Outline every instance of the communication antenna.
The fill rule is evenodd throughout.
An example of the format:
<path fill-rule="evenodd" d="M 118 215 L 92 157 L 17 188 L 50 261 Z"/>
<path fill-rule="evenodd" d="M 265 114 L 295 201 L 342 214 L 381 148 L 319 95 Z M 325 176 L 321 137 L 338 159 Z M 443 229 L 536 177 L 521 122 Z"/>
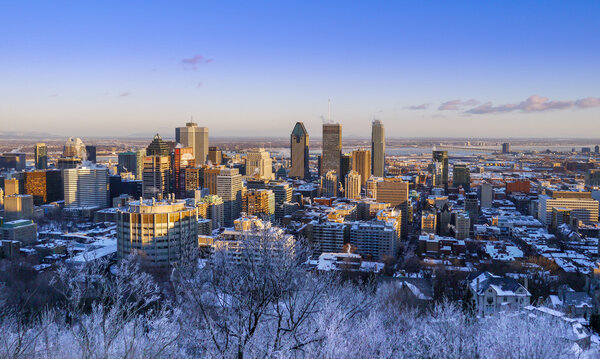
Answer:
<path fill-rule="evenodd" d="M 328 122 L 331 123 L 331 102 L 329 97 L 328 102 Z"/>

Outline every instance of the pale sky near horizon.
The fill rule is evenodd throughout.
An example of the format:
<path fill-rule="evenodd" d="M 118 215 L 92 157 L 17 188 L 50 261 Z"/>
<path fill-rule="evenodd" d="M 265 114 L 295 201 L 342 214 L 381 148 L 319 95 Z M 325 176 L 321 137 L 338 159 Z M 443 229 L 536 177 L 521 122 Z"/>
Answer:
<path fill-rule="evenodd" d="M 74 1 L 2 1 L 0 16 L 0 131 L 32 131 L 79 137 L 160 133 L 171 138 L 175 128 L 192 119 L 216 136 L 288 136 L 296 121 L 303 121 L 312 137 L 320 137 L 322 119 L 327 117 L 330 97 L 332 120 L 342 123 L 344 135 L 368 137 L 372 118 L 382 119 L 389 137 L 600 137 L 600 2 L 528 1 L 483 2 L 479 1 L 369 1 L 359 2 L 285 1 Z"/>

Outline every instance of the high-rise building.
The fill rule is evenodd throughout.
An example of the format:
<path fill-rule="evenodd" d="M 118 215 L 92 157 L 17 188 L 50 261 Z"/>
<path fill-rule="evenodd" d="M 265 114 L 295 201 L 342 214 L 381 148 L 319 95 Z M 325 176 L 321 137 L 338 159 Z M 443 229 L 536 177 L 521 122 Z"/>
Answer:
<path fill-rule="evenodd" d="M 470 171 L 468 167 L 464 164 L 455 164 L 453 167 L 453 187 L 457 187 L 462 186 L 465 191 L 470 191 Z"/>
<path fill-rule="evenodd" d="M 361 189 L 361 175 L 357 172 L 355 170 L 351 170 L 346 176 L 345 181 L 345 197 L 351 199 L 360 199 Z"/>
<path fill-rule="evenodd" d="M 133 253 L 138 253 L 146 265 L 151 265 L 157 268 L 166 269 L 174 265 L 193 264 L 197 256 L 198 240 L 198 213 L 196 207 L 186 205 L 185 201 L 181 200 L 177 201 L 170 197 L 162 201 L 148 200 L 130 202 L 127 209 L 117 209 L 117 254 L 119 261 Z"/>
<path fill-rule="evenodd" d="M 381 210 L 377 215 L 377 219 L 366 222 L 355 222 L 350 225 L 349 242 L 357 248 L 357 252 L 362 256 L 376 260 L 382 260 L 395 257 L 398 251 L 400 243 L 401 227 L 401 212 L 392 210 Z"/>
<path fill-rule="evenodd" d="M 470 229 L 470 219 L 468 213 L 462 212 L 456 213 L 455 222 L 455 238 L 459 240 L 463 240 L 469 237 Z"/>
<path fill-rule="evenodd" d="M 309 136 L 303 123 L 298 121 L 295 125 L 291 135 L 290 143 L 291 157 L 291 167 L 289 173 L 289 177 L 296 178 L 308 179 L 310 175 L 309 170 Z"/>
<path fill-rule="evenodd" d="M 502 152 L 503 154 L 507 154 L 511 152 L 511 148 L 510 143 L 503 143 L 502 146 Z"/>
<path fill-rule="evenodd" d="M 33 200 L 33 196 L 29 195 L 17 194 L 16 195 L 4 196 L 4 221 L 13 221 L 23 219 L 31 219 L 33 216 L 33 211 L 34 207 Z"/>
<path fill-rule="evenodd" d="M 273 191 L 265 189 L 249 189 L 243 194 L 242 203 L 242 212 L 244 212 L 248 215 L 254 215 L 260 217 L 264 220 L 273 221 L 275 213 L 275 197 Z"/>
<path fill-rule="evenodd" d="M 323 176 L 321 178 L 320 186 L 321 196 L 326 197 L 337 197 L 339 192 L 338 181 L 338 177 L 335 171 L 330 170 Z"/>
<path fill-rule="evenodd" d="M 144 198 L 148 199 L 153 198 L 159 198 L 170 192 L 170 157 L 167 155 L 149 155 L 144 157 L 144 166 L 142 178 Z"/>
<path fill-rule="evenodd" d="M 178 127 L 175 132 L 176 142 L 181 144 L 185 147 L 191 147 L 193 150 L 193 155 L 198 166 L 206 163 L 209 152 L 208 127 L 199 127 L 195 122 L 188 122 L 185 127 Z"/>
<path fill-rule="evenodd" d="M 421 220 L 421 234 L 436 234 L 437 218 L 436 214 L 434 213 L 422 213 Z"/>
<path fill-rule="evenodd" d="M 480 204 L 481 208 L 492 208 L 494 195 L 493 186 L 489 183 L 485 182 L 480 185 L 479 189 L 480 195 Z"/>
<path fill-rule="evenodd" d="M 585 177 L 585 186 L 591 188 L 600 186 L 600 169 L 591 169 L 586 172 Z"/>
<path fill-rule="evenodd" d="M 203 178 L 204 188 L 208 188 L 211 195 L 217 195 L 218 191 L 217 184 L 217 178 L 223 168 L 222 166 L 219 166 L 215 168 L 204 168 L 203 174 Z"/>
<path fill-rule="evenodd" d="M 341 159 L 340 167 L 341 173 L 340 175 L 343 179 L 352 169 L 352 155 L 349 153 L 345 153 L 347 154 L 342 154 Z"/>
<path fill-rule="evenodd" d="M 213 165 L 217 166 L 222 164 L 223 159 L 222 152 L 219 148 L 220 147 L 212 146 L 214 147 L 209 147 L 208 156 L 208 162 L 209 162 Z"/>
<path fill-rule="evenodd" d="M 17 171 L 21 171 L 25 170 L 26 166 L 26 153 L 10 152 L 8 153 L 3 153 L 0 157 L 0 169 L 4 168 L 8 170 L 13 169 Z"/>
<path fill-rule="evenodd" d="M 161 136 L 158 134 L 156 134 L 153 139 L 153 140 L 150 144 L 146 149 L 146 156 L 169 156 L 171 151 L 168 143 L 162 140 Z"/>
<path fill-rule="evenodd" d="M 323 124 L 322 154 L 321 159 L 321 175 L 325 174 L 329 171 L 335 171 L 336 174 L 341 174 L 341 170 L 340 166 L 342 150 L 342 128 L 341 124 Z"/>
<path fill-rule="evenodd" d="M 382 203 L 388 203 L 393 207 L 398 207 L 402 212 L 402 236 L 406 237 L 408 233 L 409 211 L 409 207 L 410 205 L 408 196 L 409 192 L 409 183 L 404 181 L 400 178 L 385 178 L 382 180 L 376 182 L 376 201 Z"/>
<path fill-rule="evenodd" d="M 185 168 L 194 167 L 194 162 L 193 149 L 190 147 L 181 147 L 177 146 L 172 153 L 171 158 L 171 171 L 172 179 L 171 192 L 175 194 L 176 198 L 181 199 L 186 198 L 185 173 Z"/>
<path fill-rule="evenodd" d="M 285 182 L 281 182 L 279 183 L 270 183 L 267 187 L 273 191 L 275 198 L 275 216 L 276 220 L 280 220 L 284 217 L 285 211 L 285 205 L 292 201 L 293 188 L 289 183 Z"/>
<path fill-rule="evenodd" d="M 39 171 L 24 172 L 24 180 L 25 194 L 32 195 L 34 204 L 38 206 L 47 203 L 47 192 L 46 175 L 46 171 L 37 170 Z"/>
<path fill-rule="evenodd" d="M 135 152 L 136 154 L 136 168 L 135 175 L 137 180 L 142 180 L 143 175 L 144 163 L 144 158 L 146 155 L 146 149 L 139 149 Z"/>
<path fill-rule="evenodd" d="M 377 177 L 383 177 L 385 169 L 385 129 L 383 125 L 380 120 L 374 120 L 372 124 L 371 152 L 372 159 L 371 163 L 372 169 L 372 174 Z"/>
<path fill-rule="evenodd" d="M 5 179 L 4 182 L 4 195 L 7 196 L 22 194 L 20 188 L 20 182 L 19 180 L 15 178 L 10 178 L 12 179 Z"/>
<path fill-rule="evenodd" d="M 221 170 L 219 175 L 217 175 L 217 195 L 223 199 L 224 205 L 224 221 L 225 226 L 232 226 L 235 219 L 239 218 L 242 207 L 242 189 L 243 185 L 242 181 L 242 177 L 239 173 L 239 170 L 235 168 L 226 168 Z"/>
<path fill-rule="evenodd" d="M 361 186 L 365 186 L 366 183 L 371 173 L 371 154 L 369 150 L 360 149 L 352 151 L 352 169 L 360 174 L 361 178 Z"/>
<path fill-rule="evenodd" d="M 73 139 L 72 137 L 68 139 L 63 148 L 63 157 L 75 157 L 84 160 L 86 159 L 86 150 L 85 146 L 80 138 Z"/>
<path fill-rule="evenodd" d="M 56 164 L 56 168 L 61 170 L 75 168 L 82 164 L 82 158 L 76 157 L 61 157 L 63 158 L 58 158 Z"/>
<path fill-rule="evenodd" d="M 35 164 L 35 168 L 39 170 L 43 170 L 47 169 L 48 165 L 48 156 L 47 147 L 45 143 L 36 143 L 34 150 Z"/>
<path fill-rule="evenodd" d="M 263 149 L 264 148 L 260 148 L 247 152 L 246 163 L 246 176 L 249 176 L 259 178 L 264 178 L 270 180 L 274 179 L 272 168 L 272 160 L 268 152 Z"/>
<path fill-rule="evenodd" d="M 118 154 L 118 161 L 117 172 L 118 174 L 125 173 L 130 173 L 137 178 L 137 157 L 138 157 L 136 152 L 129 151 L 127 152 L 123 152 Z"/>
<path fill-rule="evenodd" d="M 464 209 L 468 214 L 470 219 L 470 224 L 471 226 L 476 223 L 479 217 L 479 201 L 477 193 L 472 192 L 465 194 Z"/>
<path fill-rule="evenodd" d="M 215 229 L 219 228 L 224 225 L 224 203 L 221 197 L 214 195 L 209 195 L 201 198 L 196 204 L 199 212 L 199 216 L 203 218 L 211 220 L 211 228 Z"/>
<path fill-rule="evenodd" d="M 87 145 L 85 146 L 86 154 L 86 160 L 92 162 L 92 163 L 96 163 L 96 157 L 97 147 L 92 145 Z"/>
<path fill-rule="evenodd" d="M 594 149 L 594 151 L 597 155 L 598 154 L 600 153 L 600 145 L 596 145 Z"/>
<path fill-rule="evenodd" d="M 63 171 L 63 177 L 64 199 L 66 207 L 97 207 L 101 209 L 108 207 L 109 193 L 109 183 L 108 168 L 94 165 L 88 167 L 86 166 L 74 169 L 67 169 Z"/>
<path fill-rule="evenodd" d="M 433 165 L 439 164 L 440 168 L 439 176 L 441 177 L 439 182 L 436 181 L 435 186 L 440 186 L 446 188 L 448 187 L 448 175 L 449 171 L 448 164 L 449 166 L 448 159 L 448 151 L 436 151 L 434 150 L 432 154 Z"/>
<path fill-rule="evenodd" d="M 64 199 L 63 175 L 61 170 L 46 170 L 46 199 L 47 203 L 59 201 Z"/>

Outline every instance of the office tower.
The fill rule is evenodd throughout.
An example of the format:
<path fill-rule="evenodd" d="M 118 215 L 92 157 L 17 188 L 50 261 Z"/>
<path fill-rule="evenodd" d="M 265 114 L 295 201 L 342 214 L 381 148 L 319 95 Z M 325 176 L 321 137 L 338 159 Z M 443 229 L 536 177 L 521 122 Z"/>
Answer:
<path fill-rule="evenodd" d="M 82 167 L 75 169 L 67 169 L 63 171 L 63 177 L 64 199 L 66 207 L 97 207 L 101 209 L 108 207 L 109 193 L 109 183 L 108 168 L 99 166 L 93 165 L 88 167 Z"/>
<path fill-rule="evenodd" d="M 591 169 L 586 172 L 585 177 L 585 186 L 591 188 L 600 186 L 600 169 Z"/>
<path fill-rule="evenodd" d="M 137 163 L 137 159 L 138 157 L 136 152 L 129 151 L 127 152 L 123 152 L 118 154 L 118 161 L 117 172 L 118 174 L 125 173 L 131 173 L 132 175 L 137 177 L 137 172 L 138 168 Z"/>
<path fill-rule="evenodd" d="M 17 195 L 21 193 L 19 180 L 15 178 L 11 179 L 5 179 L 4 182 L 4 195 L 6 196 Z"/>
<path fill-rule="evenodd" d="M 76 157 L 61 157 L 63 158 L 58 158 L 56 164 L 56 168 L 61 170 L 75 168 L 82 164 L 82 158 Z"/>
<path fill-rule="evenodd" d="M 378 182 L 384 179 L 380 177 L 371 177 L 367 180 L 366 185 L 365 194 L 367 198 L 370 198 L 374 199 L 376 198 L 377 190 L 377 182 Z"/>
<path fill-rule="evenodd" d="M 144 163 L 144 158 L 146 155 L 146 149 L 140 149 L 136 151 L 135 150 L 136 156 L 136 168 L 135 175 L 137 180 L 142 180 L 143 175 Z"/>
<path fill-rule="evenodd" d="M 468 213 L 470 220 L 470 225 L 473 226 L 478 219 L 479 215 L 479 202 L 478 198 L 477 193 L 472 192 L 465 194 L 464 209 Z"/>
<path fill-rule="evenodd" d="M 372 159 L 371 163 L 372 169 L 372 174 L 377 177 L 383 177 L 385 169 L 385 129 L 383 125 L 380 120 L 374 120 L 372 124 L 371 153 Z"/>
<path fill-rule="evenodd" d="M 465 191 L 470 191 L 470 171 L 468 167 L 464 164 L 455 164 L 453 167 L 453 187 L 457 187 L 462 186 Z"/>
<path fill-rule="evenodd" d="M 46 170 L 46 202 L 50 203 L 62 200 L 64 199 L 64 193 L 63 176 L 61 170 Z"/>
<path fill-rule="evenodd" d="M 194 167 L 194 160 L 193 149 L 190 147 L 181 147 L 178 145 L 171 154 L 171 171 L 172 179 L 171 192 L 175 194 L 176 198 L 181 199 L 186 197 L 185 176 L 185 169 L 189 167 Z"/>
<path fill-rule="evenodd" d="M 361 178 L 361 186 L 365 186 L 366 183 L 371 173 L 371 154 L 369 150 L 359 149 L 361 150 L 356 150 L 352 152 L 352 170 L 356 171 L 360 174 Z"/>
<path fill-rule="evenodd" d="M 242 181 L 242 177 L 239 173 L 239 170 L 234 168 L 226 168 L 221 170 L 219 175 L 217 175 L 217 195 L 223 199 L 224 205 L 224 226 L 232 226 L 235 219 L 239 218 L 242 205 L 242 189 L 243 185 Z"/>
<path fill-rule="evenodd" d="M 147 199 L 154 198 L 160 198 L 170 192 L 171 185 L 170 180 L 170 157 L 167 155 L 148 155 L 144 157 L 144 165 L 142 178 L 143 186 L 143 197 Z M 149 153 L 156 153 L 153 149 Z"/>
<path fill-rule="evenodd" d="M 209 147 L 208 154 L 208 162 L 209 162 L 214 165 L 221 165 L 223 161 L 222 151 L 218 148 L 220 147 L 212 146 L 214 147 Z"/>
<path fill-rule="evenodd" d="M 410 205 L 408 197 L 409 189 L 409 183 L 404 181 L 400 178 L 385 178 L 382 180 L 376 182 L 376 202 L 388 203 L 393 207 L 398 207 L 402 212 L 402 236 L 406 237 L 408 233 L 409 211 L 409 205 Z"/>
<path fill-rule="evenodd" d="M 310 175 L 309 170 L 309 136 L 303 123 L 301 122 L 297 122 L 294 127 L 292 132 L 290 141 L 291 159 L 291 168 L 289 173 L 289 177 L 296 178 L 308 179 Z"/>
<path fill-rule="evenodd" d="M 85 146 L 86 156 L 86 160 L 92 162 L 92 163 L 96 163 L 96 154 L 97 150 L 96 146 L 91 145 L 87 145 Z"/>
<path fill-rule="evenodd" d="M 191 191 L 203 188 L 203 169 L 195 167 L 188 167 L 184 169 L 184 188 L 187 198 L 194 196 L 190 196 Z"/>
<path fill-rule="evenodd" d="M 487 183 L 482 183 L 479 188 L 480 194 L 480 204 L 481 208 L 492 208 L 494 194 L 493 190 L 493 186 L 489 183 L 485 182 Z"/>
<path fill-rule="evenodd" d="M 436 214 L 434 213 L 422 213 L 421 220 L 421 234 L 436 234 L 437 218 Z"/>
<path fill-rule="evenodd" d="M 156 134 L 153 139 L 153 140 L 150 144 L 146 149 L 146 156 L 169 156 L 171 151 L 167 142 L 163 141 L 159 134 Z"/>
<path fill-rule="evenodd" d="M 117 256 L 119 261 L 133 253 L 139 254 L 141 259 L 148 265 L 163 269 L 167 269 L 174 265 L 192 265 L 197 257 L 198 239 L 198 213 L 196 207 L 186 205 L 186 201 L 169 198 L 168 200 L 156 201 L 154 199 L 130 202 L 127 209 L 117 209 Z"/>
<path fill-rule="evenodd" d="M 185 147 L 191 147 L 193 150 L 193 155 L 197 165 L 205 164 L 208 156 L 209 150 L 208 127 L 198 127 L 196 123 L 190 122 L 184 127 L 177 127 L 175 135 L 177 143 L 181 143 Z"/>
<path fill-rule="evenodd" d="M 285 182 L 279 183 L 270 183 L 267 187 L 273 191 L 275 198 L 275 216 L 276 220 L 281 220 L 284 215 L 284 209 L 286 204 L 292 201 L 293 188 L 289 183 Z"/>
<path fill-rule="evenodd" d="M 258 178 L 264 178 L 270 180 L 274 179 L 272 168 L 272 160 L 268 152 L 262 148 L 261 148 L 247 152 L 246 163 L 246 176 L 250 176 Z"/>
<path fill-rule="evenodd" d="M 196 203 L 198 210 L 198 215 L 203 218 L 211 220 L 211 229 L 217 229 L 224 225 L 224 203 L 221 197 L 214 195 L 209 195 L 200 198 Z"/>
<path fill-rule="evenodd" d="M 34 207 L 33 200 L 33 196 L 29 195 L 17 194 L 16 195 L 4 196 L 4 220 L 8 222 L 23 219 L 31 219 L 33 216 L 33 211 Z"/>
<path fill-rule="evenodd" d="M 86 158 L 86 150 L 85 146 L 80 138 L 73 139 L 72 137 L 68 139 L 63 148 L 63 157 L 76 157 L 85 160 Z"/>
<path fill-rule="evenodd" d="M 459 240 L 463 240 L 469 238 L 470 228 L 470 219 L 468 213 L 462 212 L 456 213 L 455 222 L 455 238 Z"/>
<path fill-rule="evenodd" d="M 538 219 L 544 224 L 549 226 L 552 222 L 552 208 L 565 208 L 571 210 L 571 215 L 576 217 L 580 221 L 587 225 L 591 225 L 598 223 L 599 201 L 590 198 L 590 192 L 582 192 L 587 194 L 587 198 L 582 196 L 569 196 L 568 194 L 560 193 L 554 193 L 550 195 L 540 195 L 538 198 Z"/>
<path fill-rule="evenodd" d="M 208 188 L 211 195 L 217 195 L 218 191 L 217 184 L 217 178 L 223 168 L 220 166 L 215 168 L 205 168 L 203 172 L 203 178 L 204 188 Z"/>
<path fill-rule="evenodd" d="M 433 165 L 439 164 L 439 171 L 438 173 L 440 177 L 440 181 L 435 183 L 435 186 L 439 186 L 442 187 L 447 188 L 448 184 L 448 174 L 449 170 L 448 165 L 448 151 L 433 151 L 432 155 Z"/>
<path fill-rule="evenodd" d="M 0 238 L 4 241 L 17 241 L 24 245 L 31 245 L 36 244 L 37 240 L 37 224 L 31 220 L 23 219 L 21 220 L 8 221 L 2 224 L 0 228 L 2 233 Z M 0 248 L 4 249 L 5 245 L 4 243 Z"/>
<path fill-rule="evenodd" d="M 273 221 L 275 213 L 275 197 L 273 191 L 265 189 L 251 189 L 244 192 L 242 199 L 242 212 L 246 213 L 246 215 L 254 215 L 264 220 Z"/>
<path fill-rule="evenodd" d="M 351 170 L 346 176 L 345 181 L 345 197 L 351 199 L 360 199 L 361 187 L 361 175 L 357 172 L 355 170 Z"/>
<path fill-rule="evenodd" d="M 339 192 L 338 181 L 338 177 L 335 171 L 330 170 L 323 176 L 321 178 L 320 186 L 321 196 L 326 197 L 337 197 Z"/>
<path fill-rule="evenodd" d="M 325 174 L 329 171 L 335 171 L 336 174 L 342 174 L 340 165 L 342 150 L 342 128 L 341 124 L 323 124 L 323 131 L 321 165 L 321 175 Z"/>
<path fill-rule="evenodd" d="M 47 203 L 47 192 L 46 175 L 46 171 L 33 171 L 29 172 L 24 172 L 24 180 L 25 194 L 32 195 L 34 204 L 38 206 Z"/>
<path fill-rule="evenodd" d="M 502 152 L 503 154 L 507 154 L 511 152 L 511 148 L 510 143 L 503 143 L 502 146 Z"/>
<path fill-rule="evenodd" d="M 596 154 L 600 154 L 600 145 L 596 145 L 594 151 Z"/>
<path fill-rule="evenodd" d="M 35 168 L 39 170 L 43 170 L 47 169 L 48 165 L 48 156 L 47 147 L 45 143 L 36 143 L 34 150 L 35 164 Z"/>
<path fill-rule="evenodd" d="M 26 153 L 10 152 L 9 153 L 5 153 L 0 156 L 0 169 L 4 168 L 8 170 L 13 169 L 17 171 L 21 171 L 25 170 L 26 166 Z"/>
<path fill-rule="evenodd" d="M 341 171 L 341 177 L 344 178 L 352 169 L 352 155 L 349 153 L 345 153 L 347 154 L 342 154 L 340 165 Z"/>

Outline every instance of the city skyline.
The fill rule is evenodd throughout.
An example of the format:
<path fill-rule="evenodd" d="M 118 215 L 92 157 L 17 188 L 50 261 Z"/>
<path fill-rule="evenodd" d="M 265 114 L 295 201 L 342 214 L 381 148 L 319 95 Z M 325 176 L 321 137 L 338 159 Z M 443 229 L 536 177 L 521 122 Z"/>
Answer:
<path fill-rule="evenodd" d="M 374 118 L 384 122 L 388 137 L 592 137 L 600 128 L 599 76 L 594 66 L 600 59 L 594 15 L 600 9 L 598 2 L 573 5 L 547 1 L 542 8 L 533 2 L 476 5 L 466 2 L 415 4 L 357 4 L 322 3 L 274 4 L 264 3 L 192 4 L 188 3 L 64 4 L 37 2 L 8 3 L 0 16 L 0 30 L 4 34 L 1 59 L 0 116 L 13 132 L 37 130 L 54 134 L 69 133 L 83 137 L 141 134 L 140 128 L 169 137 L 174 127 L 190 121 L 211 129 L 211 136 L 262 136 L 269 127 L 268 136 L 287 137 L 290 124 L 304 121 L 309 133 L 317 133 L 324 119 L 328 118 L 327 99 L 331 99 L 331 119 L 343 125 L 345 137 L 361 136 Z"/>

